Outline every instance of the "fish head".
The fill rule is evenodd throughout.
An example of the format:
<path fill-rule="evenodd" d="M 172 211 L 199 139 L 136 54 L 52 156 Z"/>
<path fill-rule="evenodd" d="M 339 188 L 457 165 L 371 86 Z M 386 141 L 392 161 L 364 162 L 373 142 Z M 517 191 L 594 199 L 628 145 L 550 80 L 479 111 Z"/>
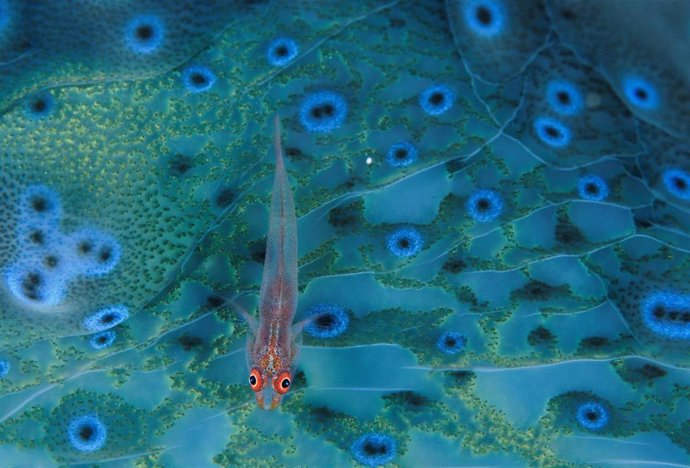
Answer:
<path fill-rule="evenodd" d="M 258 406 L 263 409 L 274 409 L 279 406 L 284 395 L 288 393 L 292 385 L 293 377 L 293 370 L 296 354 L 296 347 L 285 350 L 268 346 L 263 352 L 258 353 L 256 359 L 251 359 L 248 364 L 249 370 L 248 382 L 255 395 Z"/>

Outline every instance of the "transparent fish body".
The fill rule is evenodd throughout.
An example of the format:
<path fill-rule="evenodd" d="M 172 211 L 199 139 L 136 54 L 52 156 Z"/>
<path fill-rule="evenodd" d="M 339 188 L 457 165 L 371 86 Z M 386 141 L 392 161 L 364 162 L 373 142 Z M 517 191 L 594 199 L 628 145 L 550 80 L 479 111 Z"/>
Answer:
<path fill-rule="evenodd" d="M 292 368 L 297 358 L 301 341 L 301 325 L 292 325 L 297 305 L 297 287 L 298 275 L 297 252 L 297 230 L 294 203 L 285 168 L 280 140 L 280 123 L 276 115 L 274 142 L 276 169 L 272 193 L 266 251 L 260 296 L 258 323 L 249 318 L 250 332 L 247 342 L 247 360 L 250 371 L 250 384 L 255 393 L 258 406 L 267 409 L 273 409 L 279 405 L 283 395 L 288 392 L 292 379 Z"/>

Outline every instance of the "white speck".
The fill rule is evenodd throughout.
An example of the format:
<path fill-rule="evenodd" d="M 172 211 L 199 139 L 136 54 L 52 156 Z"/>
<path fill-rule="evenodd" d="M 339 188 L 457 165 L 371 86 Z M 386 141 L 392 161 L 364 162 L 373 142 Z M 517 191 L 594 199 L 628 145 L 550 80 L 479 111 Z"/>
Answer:
<path fill-rule="evenodd" d="M 367 165 L 371 165 L 373 163 L 373 159 L 371 157 L 367 157 L 366 162 Z"/>

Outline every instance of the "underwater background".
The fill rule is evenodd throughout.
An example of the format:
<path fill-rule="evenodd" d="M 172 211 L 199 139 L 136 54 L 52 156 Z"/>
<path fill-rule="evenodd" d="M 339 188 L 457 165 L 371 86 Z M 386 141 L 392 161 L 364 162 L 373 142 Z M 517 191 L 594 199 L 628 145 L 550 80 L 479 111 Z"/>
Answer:
<path fill-rule="evenodd" d="M 690 466 L 690 1 L 467 0 L 311 0 L 78 0 L 0 0 L 0 465 L 10 467 L 97 466 Z M 298 218 L 300 269 L 298 317 L 328 312 L 307 328 L 293 388 L 276 411 L 259 410 L 248 384 L 245 357 L 246 326 L 231 307 L 233 301 L 255 314 L 263 265 L 273 172 L 272 119 L 277 112 L 283 127 L 282 140 Z"/>

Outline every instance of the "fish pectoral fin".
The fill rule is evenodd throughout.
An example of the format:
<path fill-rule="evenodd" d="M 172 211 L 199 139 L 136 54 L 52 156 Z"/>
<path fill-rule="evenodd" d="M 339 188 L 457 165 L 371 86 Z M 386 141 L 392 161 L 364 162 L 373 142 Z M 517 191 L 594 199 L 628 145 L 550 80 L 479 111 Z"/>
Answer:
<path fill-rule="evenodd" d="M 252 334 L 256 335 L 258 328 L 258 322 L 256 318 L 251 315 L 240 305 L 232 300 L 228 300 L 228 302 L 237 313 L 245 320 L 249 327 Z"/>
<path fill-rule="evenodd" d="M 320 314 L 316 314 L 303 319 L 298 322 L 294 323 L 291 328 L 291 332 L 294 337 L 302 333 L 303 329 L 312 322 L 318 319 L 323 316 L 329 315 L 329 312 L 325 312 Z"/>

